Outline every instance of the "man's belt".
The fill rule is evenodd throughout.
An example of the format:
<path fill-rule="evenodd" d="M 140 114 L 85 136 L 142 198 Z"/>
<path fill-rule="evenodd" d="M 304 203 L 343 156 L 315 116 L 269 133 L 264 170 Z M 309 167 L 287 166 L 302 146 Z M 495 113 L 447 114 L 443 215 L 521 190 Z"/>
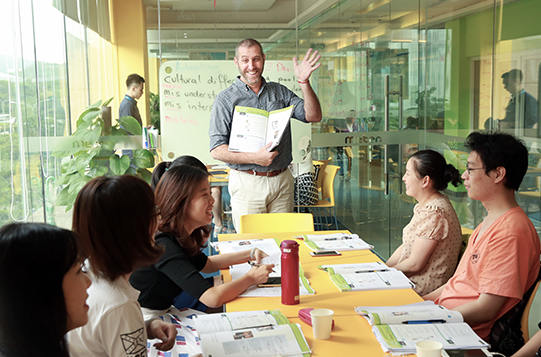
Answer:
<path fill-rule="evenodd" d="M 285 168 L 281 169 L 279 169 L 277 170 L 264 172 L 252 170 L 236 170 L 238 171 L 246 173 L 257 176 L 262 176 L 271 177 L 279 175 L 281 173 L 287 169 Z"/>

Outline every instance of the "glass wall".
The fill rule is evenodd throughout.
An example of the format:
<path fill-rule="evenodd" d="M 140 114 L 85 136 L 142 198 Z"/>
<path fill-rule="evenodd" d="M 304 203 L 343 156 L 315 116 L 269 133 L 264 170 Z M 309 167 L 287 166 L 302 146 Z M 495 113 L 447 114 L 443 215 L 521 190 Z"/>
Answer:
<path fill-rule="evenodd" d="M 178 60 L 220 61 L 233 59 L 235 45 L 241 38 L 254 37 L 262 41 L 268 60 L 287 60 L 311 47 L 322 53 L 321 66 L 311 79 L 323 108 L 323 121 L 312 126 L 313 159 L 326 160 L 341 167 L 335 181 L 336 211 L 339 225 L 359 234 L 375 244 L 378 252 L 385 258 L 400 244 L 402 229 L 411 218 L 415 201 L 406 195 L 401 179 L 408 156 L 419 148 L 433 148 L 443 153 L 447 160 L 460 170 L 464 170 L 467 153 L 463 146 L 464 139 L 472 130 L 485 129 L 510 132 L 524 140 L 530 153 L 528 173 L 517 195 L 519 202 L 537 228 L 541 231 L 541 126 L 540 122 L 541 26 L 535 16 L 541 8 L 538 0 L 492 1 L 460 0 L 456 1 L 412 0 L 361 1 L 351 0 L 330 1 L 312 16 L 305 17 L 306 1 L 298 0 L 289 8 L 294 20 L 271 27 L 268 22 L 256 29 L 236 28 L 226 22 L 242 22 L 241 12 L 229 12 L 227 21 L 218 11 L 208 14 L 209 28 L 198 31 L 198 39 L 192 36 L 194 11 L 180 12 L 186 23 L 185 32 L 166 28 L 158 32 L 149 28 L 147 36 L 150 62 Z M 60 6 L 60 1 L 7 0 L 0 5 L 0 26 L 8 36 L 0 44 L 0 124 L 3 134 L 0 143 L 0 165 L 1 189 L 0 223 L 16 220 L 59 222 L 56 200 L 59 161 L 52 153 L 57 138 L 68 135 L 74 130 L 76 118 L 89 104 L 112 96 L 112 48 L 109 31 L 107 2 L 65 2 L 67 9 Z M 468 198 L 463 186 L 447 190 L 464 228 L 474 228 L 483 218 L 484 208 Z M 158 92 L 157 69 L 150 71 L 150 91 Z M 147 9 L 147 22 L 158 23 L 155 7 Z"/>
<path fill-rule="evenodd" d="M 70 135 L 78 115 L 94 100 L 112 96 L 112 90 L 103 85 L 108 73 L 106 69 L 112 67 L 110 44 L 93 30 L 83 24 L 82 18 L 87 14 L 88 7 L 75 4 L 75 8 L 63 8 L 55 1 L 10 0 L 0 3 L 0 27 L 6 35 L 0 45 L 0 125 L 2 134 L 0 141 L 0 169 L 1 185 L 0 224 L 12 221 L 30 221 L 54 223 L 70 227 L 70 217 L 62 214 L 64 210 L 55 204 L 60 167 L 60 159 L 55 156 L 56 149 L 63 137 Z"/>

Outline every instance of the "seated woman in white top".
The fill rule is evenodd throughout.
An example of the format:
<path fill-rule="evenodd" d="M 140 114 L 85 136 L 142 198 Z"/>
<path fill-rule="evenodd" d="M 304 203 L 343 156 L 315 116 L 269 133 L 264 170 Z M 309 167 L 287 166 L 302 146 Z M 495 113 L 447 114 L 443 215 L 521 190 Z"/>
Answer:
<path fill-rule="evenodd" d="M 387 265 L 402 271 L 416 284 L 415 290 L 421 296 L 431 292 L 447 282 L 455 270 L 462 241 L 460 224 L 456 214 L 448 198 L 440 192 L 446 188 L 450 181 L 456 186 L 461 182 L 460 175 L 455 167 L 446 163 L 442 155 L 432 150 L 421 150 L 412 155 L 408 161 L 403 179 L 406 189 L 406 194 L 414 198 L 418 201 L 414 208 L 414 214 L 409 224 L 404 227 L 403 232 L 402 243 L 387 261 Z"/>
<path fill-rule="evenodd" d="M 135 176 L 125 175 L 117 177 L 99 177 L 88 182 L 79 193 L 74 206 L 73 223 L 73 230 L 78 234 L 81 247 L 88 256 L 92 285 L 89 291 L 89 322 L 84 326 L 68 333 L 69 351 L 71 357 L 84 356 L 142 356 L 147 354 L 147 338 L 158 338 L 164 342 L 155 345 L 159 350 L 168 350 L 173 347 L 176 335 L 175 326 L 158 319 L 144 321 L 137 298 L 139 294 L 128 282 L 130 274 L 138 267 L 155 262 L 162 252 L 154 243 L 153 236 L 157 226 L 156 215 L 153 192 L 148 184 Z"/>
<path fill-rule="evenodd" d="M 33 223 L 10 223 L 0 229 L 0 356 L 7 357 L 25 356 L 30 357 L 47 356 L 68 357 L 68 350 L 64 336 L 67 331 L 86 324 L 88 307 L 85 302 L 88 296 L 86 291 L 91 282 L 81 268 L 84 259 L 80 254 L 75 235 L 70 231 L 45 224 Z"/>

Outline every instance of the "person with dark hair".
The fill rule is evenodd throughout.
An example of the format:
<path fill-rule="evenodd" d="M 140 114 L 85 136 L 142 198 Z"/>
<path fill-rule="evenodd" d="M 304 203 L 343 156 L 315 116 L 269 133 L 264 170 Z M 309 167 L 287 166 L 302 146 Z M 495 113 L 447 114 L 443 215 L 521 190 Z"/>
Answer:
<path fill-rule="evenodd" d="M 161 350 L 168 350 L 173 347 L 176 335 L 176 327 L 159 319 L 151 319 L 144 321 L 137 299 L 139 293 L 129 285 L 128 277 L 136 268 L 154 263 L 162 253 L 161 249 L 154 245 L 153 237 L 157 224 L 153 192 L 147 183 L 134 176 L 126 175 L 114 177 L 98 177 L 88 182 L 80 191 L 75 201 L 73 215 L 73 229 L 77 233 L 82 249 L 88 256 L 88 263 L 93 284 L 89 291 L 89 323 L 83 327 L 72 331 L 68 334 L 70 356 L 139 356 L 146 355 L 147 339 L 157 338 L 163 341 L 155 346 Z"/>
<path fill-rule="evenodd" d="M 525 91 L 522 85 L 523 77 L 523 72 L 519 69 L 512 69 L 501 75 L 503 87 L 512 95 L 505 109 L 505 118 L 493 121 L 497 129 L 532 128 L 538 123 L 538 105 L 537 101 L 532 95 Z M 485 129 L 488 129 L 491 118 L 485 122 Z"/>
<path fill-rule="evenodd" d="M 80 252 L 74 232 L 45 224 L 33 223 L 11 223 L 0 228 L 0 314 L 1 318 L 0 335 L 0 356 L 6 357 L 25 356 L 33 357 L 42 356 L 68 356 L 68 349 L 64 335 L 70 330 L 86 324 L 88 319 L 87 290 L 91 283 L 82 269 L 84 258 Z"/>
<path fill-rule="evenodd" d="M 202 169 L 203 171 L 207 171 L 205 164 L 195 157 L 188 155 L 183 155 L 172 161 L 163 161 L 155 167 L 152 174 L 151 183 L 152 188 L 155 189 L 160 179 L 169 168 L 182 165 L 186 165 L 196 167 Z M 222 190 L 220 186 L 211 187 L 211 194 L 214 200 L 213 209 L 213 221 L 215 225 L 214 229 L 215 233 L 224 233 L 222 217 L 223 213 L 221 200 Z"/>
<path fill-rule="evenodd" d="M 155 189 L 159 181 L 165 172 L 170 168 L 183 165 L 195 167 L 200 169 L 204 171 L 208 171 L 206 165 L 194 156 L 186 155 L 178 157 L 172 161 L 163 161 L 158 164 L 154 169 L 152 174 L 151 183 L 151 188 Z"/>
<path fill-rule="evenodd" d="M 447 164 L 443 156 L 434 150 L 421 150 L 412 155 L 408 161 L 403 179 L 406 189 L 406 194 L 416 199 L 418 203 L 414 206 L 414 214 L 410 222 L 403 229 L 402 243 L 387 261 L 387 265 L 402 271 L 415 283 L 415 290 L 419 295 L 424 295 L 438 288 L 447 282 L 453 274 L 457 263 L 462 241 L 460 224 L 457 216 L 448 198 L 440 192 L 446 188 L 450 181 L 455 187 L 461 182 L 459 172 L 453 165 Z"/>
<path fill-rule="evenodd" d="M 120 104 L 119 111 L 119 117 L 130 116 L 134 117 L 138 121 L 141 126 L 142 124 L 142 120 L 139 111 L 137 107 L 137 100 L 143 95 L 144 91 L 144 85 L 145 81 L 144 78 L 137 74 L 131 74 L 126 78 L 126 83 L 127 91 L 123 99 Z"/>
<path fill-rule="evenodd" d="M 221 307 L 224 303 L 235 298 L 251 286 L 266 281 L 274 265 L 260 265 L 251 269 L 247 274 L 236 280 L 214 287 L 212 282 L 202 277 L 199 272 L 209 273 L 237 264 L 253 261 L 259 263 L 266 255 L 263 251 L 256 249 L 207 257 L 201 250 L 208 240 L 210 223 L 212 218 L 212 205 L 214 201 L 211 195 L 207 172 L 192 166 L 177 166 L 169 169 L 164 173 L 155 190 L 156 202 L 159 213 L 158 233 L 156 237 L 156 243 L 165 250 L 157 263 L 137 270 L 130 278 L 131 284 L 140 291 L 139 301 L 146 316 L 154 316 L 161 315 L 170 308 L 176 297 L 185 292 L 202 304 L 201 309 Z M 195 305 L 186 307 L 200 307 Z"/>
<path fill-rule="evenodd" d="M 269 151 L 270 143 L 256 152 L 238 152 L 228 151 L 233 118 L 236 106 L 252 107 L 269 111 L 281 109 L 290 106 L 294 106 L 292 117 L 303 122 L 321 122 L 322 113 L 319 101 L 309 82 L 310 76 L 320 65 L 318 51 L 308 50 L 302 61 L 298 64 L 297 57 L 293 58 L 294 72 L 305 99 L 299 98 L 295 93 L 279 83 L 265 81 L 263 74 L 265 58 L 261 44 L 253 39 L 246 39 L 239 42 L 236 48 L 234 62 L 237 66 L 240 74 L 231 86 L 219 93 L 213 105 L 209 130 L 210 142 L 210 152 L 213 158 L 225 162 L 231 168 L 228 187 L 231 198 L 232 214 L 234 227 L 238 230 L 240 216 L 244 214 L 282 212 L 292 212 L 294 190 L 292 174 L 287 169 L 292 160 L 291 145 L 291 129 L 287 127 L 276 149 Z"/>
<path fill-rule="evenodd" d="M 342 160 L 345 153 L 347 160 L 347 170 L 346 181 L 350 181 L 351 176 L 353 153 L 351 146 L 345 146 L 343 147 L 337 147 L 337 159 L 339 163 L 340 169 L 339 175 L 343 177 L 344 175 L 342 164 Z M 344 126 L 335 128 L 335 132 L 348 133 L 359 132 L 360 130 L 359 124 L 357 121 L 356 111 L 352 108 L 345 119 Z"/>
<path fill-rule="evenodd" d="M 471 151 L 468 157 L 466 169 L 462 176 L 469 197 L 482 203 L 488 213 L 472 234 L 455 273 L 446 284 L 424 297 L 448 308 L 459 311 L 480 337 L 484 339 L 488 337 L 494 323 L 521 300 L 524 294 L 536 280 L 539 270 L 540 245 L 539 238 L 533 225 L 516 201 L 515 194 L 526 172 L 528 152 L 523 143 L 511 135 L 500 133 L 490 133 L 473 132 L 466 138 L 466 145 Z"/>

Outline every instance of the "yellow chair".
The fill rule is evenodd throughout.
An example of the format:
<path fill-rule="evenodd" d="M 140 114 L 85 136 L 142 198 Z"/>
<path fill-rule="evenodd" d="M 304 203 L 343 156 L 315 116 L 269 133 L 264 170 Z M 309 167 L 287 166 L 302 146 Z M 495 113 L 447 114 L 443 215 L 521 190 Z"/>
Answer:
<path fill-rule="evenodd" d="M 254 214 L 242 215 L 240 218 L 240 222 L 239 233 L 262 233 L 285 232 L 291 232 L 314 231 L 313 215 L 309 213 L 262 213 L 260 214 Z"/>
<path fill-rule="evenodd" d="M 541 281 L 538 280 L 536 283 L 534 283 L 535 286 L 529 299 L 528 300 L 521 318 L 521 328 L 522 332 L 525 342 L 526 342 L 539 330 L 538 325 L 539 321 L 541 321 L 541 291 L 540 287 Z M 537 279 L 541 278 L 541 272 L 539 278 Z"/>
<path fill-rule="evenodd" d="M 334 221 L 335 229 L 338 229 L 338 226 L 335 209 L 334 184 L 334 180 L 340 167 L 335 165 L 325 165 L 323 169 L 319 173 L 318 182 L 321 176 L 321 199 L 316 204 L 307 206 L 295 206 L 301 210 L 303 209 L 314 212 L 323 213 L 328 210 Z M 316 225 L 320 226 L 327 230 L 331 223 L 327 221 L 328 215 L 318 214 L 316 216 Z"/>

